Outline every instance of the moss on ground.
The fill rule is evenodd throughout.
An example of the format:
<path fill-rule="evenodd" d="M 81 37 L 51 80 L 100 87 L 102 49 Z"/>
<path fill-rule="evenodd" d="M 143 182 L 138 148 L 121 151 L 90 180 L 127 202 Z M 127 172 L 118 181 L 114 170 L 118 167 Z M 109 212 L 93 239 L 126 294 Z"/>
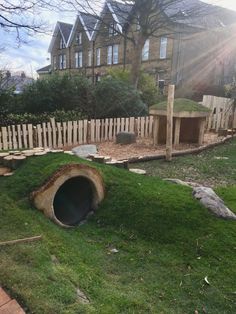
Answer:
<path fill-rule="evenodd" d="M 28 313 L 45 314 L 113 313 L 192 313 L 196 310 L 200 313 L 235 313 L 235 288 L 236 268 L 235 240 L 236 232 L 234 222 L 219 220 L 207 212 L 191 195 L 191 189 L 167 183 L 156 177 L 144 177 L 122 170 L 92 163 L 103 175 L 106 188 L 106 197 L 96 214 L 83 226 L 67 230 L 60 228 L 51 222 L 32 206 L 29 200 L 29 194 L 43 183 L 59 166 L 73 162 L 85 162 L 75 157 L 62 154 L 50 154 L 45 156 L 29 158 L 21 168 L 10 178 L 0 178 L 0 206 L 1 224 L 0 235 L 1 241 L 42 234 L 43 241 L 29 244 L 20 244 L 9 247 L 2 247 L 0 251 L 0 284 L 8 289 L 25 307 Z M 91 301 L 89 305 L 80 304 L 75 291 L 78 287 L 83 291 Z M 119 252 L 115 254 L 110 253 L 110 248 L 116 248 Z M 203 280 L 208 275 L 209 285 Z"/>
<path fill-rule="evenodd" d="M 174 102 L 174 109 L 173 107 L 174 112 L 180 112 L 184 111 L 193 112 L 210 112 L 209 108 L 206 107 L 192 100 L 183 98 L 176 98 Z M 150 109 L 159 110 L 167 110 L 167 101 L 164 101 L 150 107 Z"/>

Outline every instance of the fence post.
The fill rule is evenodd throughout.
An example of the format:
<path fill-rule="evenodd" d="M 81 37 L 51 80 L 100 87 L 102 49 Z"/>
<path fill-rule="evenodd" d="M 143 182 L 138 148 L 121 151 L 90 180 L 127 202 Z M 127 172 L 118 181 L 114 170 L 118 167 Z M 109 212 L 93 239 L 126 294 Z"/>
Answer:
<path fill-rule="evenodd" d="M 33 126 L 33 148 L 39 147 L 38 146 L 37 131 L 37 127 L 35 126 Z"/>
<path fill-rule="evenodd" d="M 173 129 L 173 111 L 174 101 L 175 85 L 169 85 L 168 90 L 167 110 L 167 124 L 166 143 L 166 159 L 167 161 L 171 161 L 172 159 L 172 153 Z"/>

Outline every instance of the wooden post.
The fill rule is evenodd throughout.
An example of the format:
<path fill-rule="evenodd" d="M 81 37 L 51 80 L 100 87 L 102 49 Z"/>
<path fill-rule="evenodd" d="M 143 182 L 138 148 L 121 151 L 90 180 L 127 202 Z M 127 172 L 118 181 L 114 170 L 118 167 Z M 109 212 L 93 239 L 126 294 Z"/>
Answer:
<path fill-rule="evenodd" d="M 180 136 L 180 132 L 181 118 L 176 118 L 175 121 L 175 125 L 174 140 L 174 145 L 177 146 L 179 145 Z"/>
<path fill-rule="evenodd" d="M 206 118 L 202 118 L 201 120 L 200 118 L 199 125 L 199 133 L 198 144 L 201 146 L 202 145 L 204 141 L 204 137 L 206 122 Z"/>
<path fill-rule="evenodd" d="M 171 161 L 172 159 L 172 149 L 173 131 L 173 113 L 174 101 L 175 85 L 169 85 L 168 90 L 167 110 L 167 123 L 166 142 L 166 159 L 167 161 Z"/>
<path fill-rule="evenodd" d="M 157 146 L 158 144 L 159 127 L 159 117 L 155 116 L 154 117 L 154 123 L 153 132 L 154 146 Z"/>

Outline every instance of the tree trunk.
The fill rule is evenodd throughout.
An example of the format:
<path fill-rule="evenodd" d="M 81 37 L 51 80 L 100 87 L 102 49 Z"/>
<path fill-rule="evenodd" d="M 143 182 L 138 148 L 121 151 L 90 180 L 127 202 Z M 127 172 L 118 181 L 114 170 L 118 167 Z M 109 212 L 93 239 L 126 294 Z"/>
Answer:
<path fill-rule="evenodd" d="M 140 34 L 139 34 L 138 38 L 133 45 L 132 61 L 131 66 L 131 84 L 137 89 L 139 81 L 141 68 L 142 60 L 142 50 L 146 40 L 146 38 Z"/>

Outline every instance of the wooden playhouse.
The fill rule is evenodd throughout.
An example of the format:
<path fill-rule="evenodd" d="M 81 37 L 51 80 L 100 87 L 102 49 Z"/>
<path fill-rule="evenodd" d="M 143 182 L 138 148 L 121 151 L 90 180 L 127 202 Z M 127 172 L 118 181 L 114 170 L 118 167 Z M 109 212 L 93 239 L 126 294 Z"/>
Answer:
<path fill-rule="evenodd" d="M 174 103 L 173 114 L 173 144 L 178 145 L 181 143 L 196 143 L 200 145 L 203 144 L 206 120 L 210 113 L 210 110 L 202 105 L 194 101 L 186 99 L 175 99 Z M 167 101 L 151 106 L 148 113 L 154 117 L 154 145 L 165 144 L 166 142 L 166 134 L 167 112 Z"/>

